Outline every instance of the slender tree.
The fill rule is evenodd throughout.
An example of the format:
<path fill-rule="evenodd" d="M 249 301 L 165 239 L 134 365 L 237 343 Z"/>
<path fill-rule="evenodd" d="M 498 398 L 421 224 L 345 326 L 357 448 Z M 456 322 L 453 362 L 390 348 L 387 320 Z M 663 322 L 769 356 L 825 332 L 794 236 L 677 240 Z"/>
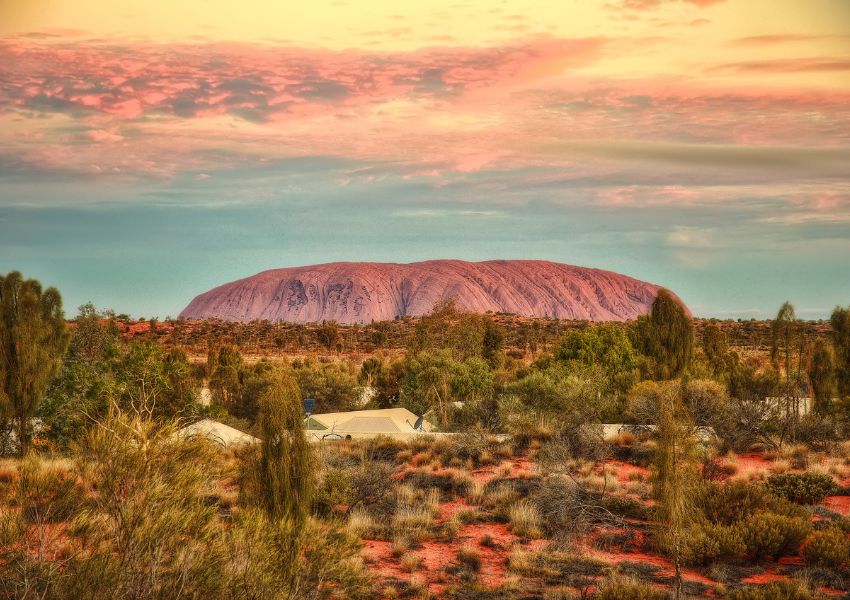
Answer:
<path fill-rule="evenodd" d="M 650 315 L 639 320 L 638 329 L 644 352 L 652 361 L 656 377 L 660 379 L 671 379 L 677 377 L 685 371 L 689 365 L 692 357 L 694 341 L 694 330 L 692 320 L 681 303 L 674 298 L 667 290 L 661 289 L 652 306 Z"/>
<path fill-rule="evenodd" d="M 291 376 L 280 373 L 277 378 L 260 397 L 259 429 L 263 441 L 259 465 L 260 501 L 262 507 L 272 520 L 288 520 L 295 531 L 300 531 L 308 516 L 313 485 L 309 446 L 304 434 L 302 419 L 301 394 L 297 384 Z"/>
<path fill-rule="evenodd" d="M 796 317 L 794 306 L 787 300 L 780 308 L 772 323 L 771 336 L 771 357 L 778 369 L 780 364 L 784 366 L 786 378 L 792 374 L 792 356 L 793 350 L 797 343 L 800 331 L 799 322 Z"/>
<path fill-rule="evenodd" d="M 679 382 L 667 382 L 658 388 L 657 446 L 654 465 L 653 494 L 657 502 L 656 506 L 659 542 L 673 560 L 675 571 L 675 598 L 680 598 L 682 591 L 681 563 L 689 528 L 694 522 L 696 512 L 693 503 L 698 476 L 696 457 L 697 448 L 692 420 L 682 400 L 682 394 Z"/>
<path fill-rule="evenodd" d="M 832 337 L 835 359 L 836 376 L 838 393 L 843 397 L 850 397 L 850 305 L 846 308 L 836 307 L 831 315 Z"/>
<path fill-rule="evenodd" d="M 31 443 L 32 433 L 31 420 L 49 385 L 61 366 L 61 362 L 69 342 L 69 336 L 66 330 L 60 293 L 54 288 L 43 289 L 37 280 L 24 280 L 20 273 L 12 272 L 4 277 L 0 275 L 0 414 L 12 419 L 15 424 L 20 452 L 25 454 Z"/>
<path fill-rule="evenodd" d="M 833 348 L 824 340 L 817 340 L 811 358 L 808 374 L 812 389 L 814 401 L 814 410 L 821 415 L 830 412 L 832 400 L 835 388 L 835 362 Z"/>
<path fill-rule="evenodd" d="M 734 352 L 730 351 L 727 337 L 721 328 L 715 323 L 710 323 L 704 329 L 702 333 L 702 345 L 705 356 L 712 371 L 715 376 L 727 376 L 734 367 L 736 360 L 736 356 Z"/>

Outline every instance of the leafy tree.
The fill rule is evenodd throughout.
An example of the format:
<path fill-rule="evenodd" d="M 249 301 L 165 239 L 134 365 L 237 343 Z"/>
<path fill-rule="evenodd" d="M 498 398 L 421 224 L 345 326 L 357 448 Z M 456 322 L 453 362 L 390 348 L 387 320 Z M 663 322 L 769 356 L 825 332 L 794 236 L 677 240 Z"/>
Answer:
<path fill-rule="evenodd" d="M 304 397 L 316 399 L 315 411 L 319 413 L 353 409 L 356 405 L 359 398 L 359 386 L 356 377 L 347 364 L 338 362 L 330 363 L 317 363 L 308 360 L 303 363 L 294 365 L 293 373 Z"/>
<path fill-rule="evenodd" d="M 318 329 L 316 333 L 318 339 L 323 346 L 328 350 L 332 350 L 336 348 L 340 338 L 338 324 L 334 321 L 324 321 Z"/>
<path fill-rule="evenodd" d="M 59 443 L 60 448 L 67 449 L 71 441 L 79 439 L 83 431 L 97 419 L 106 415 L 110 400 L 117 396 L 116 383 L 113 372 L 115 363 L 121 354 L 119 334 L 110 314 L 99 313 L 91 303 L 81 306 L 72 331 L 70 345 L 59 373 L 48 390 L 45 400 L 38 411 L 49 431 L 48 435 Z"/>
<path fill-rule="evenodd" d="M 808 375 L 812 389 L 814 401 L 814 410 L 821 415 L 830 412 L 835 386 L 835 364 L 834 353 L 831 346 L 824 340 L 817 340 L 811 358 Z"/>
<path fill-rule="evenodd" d="M 379 378 L 383 369 L 383 363 L 381 359 L 376 357 L 368 357 L 362 362 L 360 373 L 358 377 L 358 382 L 367 386 L 372 386 L 375 381 Z"/>
<path fill-rule="evenodd" d="M 637 355 L 624 327 L 609 323 L 582 330 L 570 330 L 555 351 L 555 358 L 562 361 L 575 361 L 589 367 L 599 367 L 615 391 L 626 392 L 638 377 L 638 362 Z"/>
<path fill-rule="evenodd" d="M 182 413 L 196 401 L 197 389 L 186 354 L 178 348 L 167 352 L 154 341 L 131 342 L 126 352 L 117 362 L 114 368 L 114 374 L 119 406 L 124 410 L 151 418 L 172 417 Z"/>
<path fill-rule="evenodd" d="M 850 305 L 846 308 L 836 307 L 831 315 L 832 337 L 835 357 L 836 377 L 838 392 L 842 397 L 850 397 Z"/>
<path fill-rule="evenodd" d="M 409 356 L 425 351 L 448 350 L 453 360 L 462 361 L 472 357 L 481 357 L 492 364 L 496 363 L 500 355 L 502 343 L 501 333 L 489 317 L 460 309 L 452 299 L 437 303 L 430 314 L 422 316 L 417 322 L 413 333 L 408 342 L 407 348 Z"/>
<path fill-rule="evenodd" d="M 407 360 L 405 376 L 400 389 L 400 397 L 402 404 L 415 413 L 421 415 L 433 409 L 442 425 L 446 425 L 450 422 L 448 417 L 450 404 L 453 400 L 452 373 L 455 368 L 455 363 L 449 350 L 420 352 Z"/>
<path fill-rule="evenodd" d="M 239 396 L 239 402 L 233 405 L 231 412 L 236 417 L 247 421 L 252 424 L 256 421 L 258 417 L 261 397 L 274 382 L 277 376 L 277 370 L 269 362 L 261 361 L 243 371 L 242 377 L 241 392 Z"/>
<path fill-rule="evenodd" d="M 24 280 L 20 273 L 12 272 L 4 277 L 0 275 L 0 420 L 11 419 L 15 424 L 19 449 L 22 456 L 29 449 L 32 437 L 31 421 L 52 380 L 58 372 L 69 341 L 64 319 L 60 294 L 54 287 L 43 289 L 37 280 Z"/>
<path fill-rule="evenodd" d="M 636 324 L 637 338 L 642 351 L 651 360 L 651 371 L 656 379 L 670 379 L 680 376 L 688 367 L 692 358 L 694 339 L 694 330 L 692 321 L 682 304 L 675 299 L 668 291 L 660 289 L 649 315 L 639 318 Z"/>
<path fill-rule="evenodd" d="M 500 410 L 503 422 L 507 424 L 511 430 L 520 432 L 542 421 L 548 422 L 558 429 L 570 428 L 574 429 L 589 424 L 598 424 L 609 408 L 601 393 L 600 380 L 592 370 L 577 371 L 555 364 L 545 369 L 533 371 L 524 377 L 506 385 L 500 401 Z"/>

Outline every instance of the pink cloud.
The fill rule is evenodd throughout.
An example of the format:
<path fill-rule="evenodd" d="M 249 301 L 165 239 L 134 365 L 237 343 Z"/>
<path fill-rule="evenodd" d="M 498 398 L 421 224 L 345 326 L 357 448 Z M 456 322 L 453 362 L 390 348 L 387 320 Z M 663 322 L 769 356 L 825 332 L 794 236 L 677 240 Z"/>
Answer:
<path fill-rule="evenodd" d="M 608 7 L 612 9 L 622 9 L 636 11 L 646 11 L 655 10 L 664 5 L 678 3 L 689 4 L 699 8 L 706 8 L 710 6 L 724 2 L 726 0 L 620 0 L 615 4 L 609 4 Z"/>
<path fill-rule="evenodd" d="M 0 105 L 47 112 L 98 111 L 127 119 L 155 112 L 186 117 L 232 114 L 253 121 L 268 121 L 325 110 L 330 106 L 357 107 L 398 98 L 456 98 L 481 90 L 506 89 L 561 73 L 566 69 L 587 65 L 596 58 L 605 41 L 601 39 L 560 40 L 543 38 L 510 46 L 490 48 L 436 48 L 394 55 L 353 51 L 340 52 L 227 44 L 157 46 L 36 43 L 30 40 L 13 40 L 0 43 L 0 60 L 7 83 L 0 92 Z"/>

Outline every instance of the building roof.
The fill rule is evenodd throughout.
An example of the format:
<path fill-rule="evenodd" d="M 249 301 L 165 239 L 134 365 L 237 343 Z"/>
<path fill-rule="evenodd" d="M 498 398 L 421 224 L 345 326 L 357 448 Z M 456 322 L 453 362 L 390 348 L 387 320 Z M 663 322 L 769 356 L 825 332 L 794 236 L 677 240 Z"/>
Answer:
<path fill-rule="evenodd" d="M 225 447 L 259 442 L 259 439 L 232 427 L 210 419 L 202 419 L 179 430 L 179 434 L 183 437 L 202 436 L 207 438 Z"/>
<path fill-rule="evenodd" d="M 419 418 L 412 412 L 404 408 L 392 408 L 334 413 L 316 414 L 310 416 L 305 423 L 306 428 L 312 430 L 331 430 L 335 432 L 356 433 L 402 433 L 415 431 L 414 426 Z M 422 425 L 422 431 L 430 432 L 433 428 L 431 424 L 423 420 Z"/>

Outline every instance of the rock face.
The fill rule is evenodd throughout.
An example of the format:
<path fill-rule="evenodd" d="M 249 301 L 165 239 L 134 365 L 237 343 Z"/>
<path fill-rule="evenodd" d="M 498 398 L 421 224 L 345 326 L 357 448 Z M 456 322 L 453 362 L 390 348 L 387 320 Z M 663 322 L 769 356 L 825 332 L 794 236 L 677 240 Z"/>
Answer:
<path fill-rule="evenodd" d="M 270 270 L 217 287 L 194 298 L 179 316 L 185 319 L 215 318 L 242 322 L 261 320 L 306 323 L 332 320 L 342 323 L 366 323 L 393 319 L 400 316 L 417 316 L 429 313 L 438 301 L 453 299 L 461 307 L 474 312 L 505 312 L 524 316 L 599 321 L 623 321 L 648 313 L 660 287 L 612 272 L 544 261 L 524 260 L 501 260 L 478 262 L 451 260 L 435 260 L 408 264 L 350 262 Z"/>

